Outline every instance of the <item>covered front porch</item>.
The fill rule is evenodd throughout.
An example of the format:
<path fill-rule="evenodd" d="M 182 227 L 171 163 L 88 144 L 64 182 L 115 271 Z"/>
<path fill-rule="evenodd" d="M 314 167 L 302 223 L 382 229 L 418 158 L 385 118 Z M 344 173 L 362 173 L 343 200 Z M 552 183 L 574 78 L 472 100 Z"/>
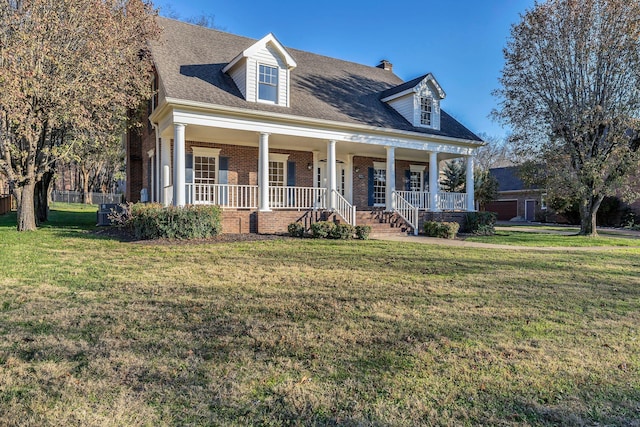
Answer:
<path fill-rule="evenodd" d="M 474 211 L 473 168 L 473 150 L 467 147 L 439 142 L 416 144 L 385 136 L 342 134 L 336 131 L 280 128 L 268 132 L 206 125 L 194 120 L 175 121 L 157 130 L 156 149 L 148 152 L 153 178 L 150 187 L 150 199 L 167 205 L 214 204 L 228 211 L 278 212 L 291 211 L 323 211 L 332 213 L 349 224 L 356 225 L 356 211 L 379 210 L 397 213 L 417 234 L 420 212 Z M 440 170 L 444 161 L 463 157 L 466 161 L 466 192 L 460 193 L 442 192 L 439 184 Z"/>

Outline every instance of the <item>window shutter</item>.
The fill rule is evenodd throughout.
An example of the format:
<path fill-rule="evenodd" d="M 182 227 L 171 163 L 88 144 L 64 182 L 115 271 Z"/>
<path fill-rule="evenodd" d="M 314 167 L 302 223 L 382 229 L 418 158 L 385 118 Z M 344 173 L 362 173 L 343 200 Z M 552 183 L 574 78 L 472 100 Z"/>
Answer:
<path fill-rule="evenodd" d="M 290 162 L 287 162 L 287 186 L 291 187 L 296 185 L 296 175 L 295 177 L 296 169 L 296 163 L 292 161 L 288 161 Z"/>
<path fill-rule="evenodd" d="M 369 169 L 368 167 L 368 206 L 373 206 L 374 204 L 374 168 L 370 167 Z"/>
<path fill-rule="evenodd" d="M 411 170 L 405 170 L 405 191 L 410 191 L 411 189 Z"/>
<path fill-rule="evenodd" d="M 218 183 L 221 184 L 228 184 L 228 170 L 229 158 L 227 157 L 221 157 L 223 156 L 219 157 L 219 178 Z"/>
<path fill-rule="evenodd" d="M 424 171 L 423 182 L 423 186 L 422 191 L 430 191 L 429 188 L 429 171 L 427 170 Z"/>
<path fill-rule="evenodd" d="M 194 182 L 193 175 L 193 153 L 186 153 L 185 156 L 185 183 L 192 183 Z"/>

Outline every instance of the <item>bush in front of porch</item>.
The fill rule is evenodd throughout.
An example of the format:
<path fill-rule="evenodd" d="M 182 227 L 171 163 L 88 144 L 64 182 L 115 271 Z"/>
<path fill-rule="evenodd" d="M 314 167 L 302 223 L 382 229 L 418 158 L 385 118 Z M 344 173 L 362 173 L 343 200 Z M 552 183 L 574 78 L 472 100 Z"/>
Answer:
<path fill-rule="evenodd" d="M 331 221 L 320 221 L 311 224 L 310 229 L 311 233 L 310 236 L 314 238 L 324 238 L 344 240 L 349 240 L 355 238 L 361 240 L 367 240 L 371 232 L 371 226 L 357 226 L 355 227 L 349 224 L 337 224 Z M 289 224 L 288 229 L 289 235 L 292 237 L 305 237 L 305 229 L 303 224 L 299 222 Z"/>
<path fill-rule="evenodd" d="M 218 206 L 210 205 L 191 205 L 183 207 L 171 206 L 167 207 L 157 204 L 148 204 L 138 203 L 130 206 L 130 223 L 136 238 L 145 240 L 162 238 L 175 239 L 190 239 L 207 238 L 217 235 L 221 232 L 221 211 Z"/>
<path fill-rule="evenodd" d="M 460 226 L 457 222 L 426 221 L 423 226 L 426 235 L 430 237 L 434 237 L 450 239 L 454 239 L 456 236 Z"/>

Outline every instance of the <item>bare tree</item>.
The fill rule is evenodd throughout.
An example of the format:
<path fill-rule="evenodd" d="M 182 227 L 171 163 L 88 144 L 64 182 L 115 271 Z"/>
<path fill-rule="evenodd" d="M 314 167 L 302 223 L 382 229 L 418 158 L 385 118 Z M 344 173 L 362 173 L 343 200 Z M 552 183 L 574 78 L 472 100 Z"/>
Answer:
<path fill-rule="evenodd" d="M 66 155 L 77 140 L 74 136 L 89 130 L 110 133 L 113 124 L 127 120 L 127 109 L 136 107 L 142 99 L 150 96 L 151 61 L 147 51 L 148 41 L 159 33 L 151 3 L 144 0 L 0 0 L 0 168 L 7 177 L 18 206 L 18 230 L 34 230 L 36 226 L 34 211 L 34 188 L 51 169 L 56 160 Z M 69 137 L 61 141 L 55 137 L 62 128 Z"/>
<path fill-rule="evenodd" d="M 544 161 L 549 193 L 563 192 L 575 195 L 580 201 L 581 235 L 596 236 L 596 214 L 604 197 L 630 188 L 627 176 L 637 168 L 640 160 L 638 150 L 640 143 L 638 118 L 640 110 L 640 2 L 636 0 L 549 0 L 535 5 L 522 16 L 521 22 L 513 26 L 504 53 L 506 62 L 500 80 L 502 88 L 496 92 L 501 98 L 499 117 L 514 130 L 511 139 L 522 155 Z"/>

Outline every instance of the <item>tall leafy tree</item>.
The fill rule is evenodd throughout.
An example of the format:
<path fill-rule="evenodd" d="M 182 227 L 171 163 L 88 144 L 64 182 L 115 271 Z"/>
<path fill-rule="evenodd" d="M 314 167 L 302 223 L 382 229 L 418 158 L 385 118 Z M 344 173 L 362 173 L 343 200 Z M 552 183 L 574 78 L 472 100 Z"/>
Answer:
<path fill-rule="evenodd" d="M 150 2 L 143 0 L 0 0 L 0 169 L 7 178 L 18 205 L 18 230 L 34 230 L 36 226 L 34 211 L 34 188 L 51 169 L 56 160 L 68 154 L 83 134 L 99 132 L 109 133 L 117 130 L 113 127 L 126 120 L 128 109 L 136 107 L 142 99 L 150 95 L 149 79 L 151 63 L 147 48 L 149 40 L 157 37 L 159 30 L 155 22 L 155 13 Z"/>
<path fill-rule="evenodd" d="M 521 22 L 513 26 L 504 54 L 506 60 L 500 80 L 502 88 L 496 92 L 501 98 L 499 117 L 513 128 L 512 140 L 522 153 L 544 162 L 549 193 L 561 192 L 578 197 L 580 214 L 580 235 L 596 236 L 596 214 L 604 197 L 630 189 L 628 175 L 638 168 L 639 163 L 640 63 L 640 0 L 549 0 L 537 3 L 521 17 Z"/>

